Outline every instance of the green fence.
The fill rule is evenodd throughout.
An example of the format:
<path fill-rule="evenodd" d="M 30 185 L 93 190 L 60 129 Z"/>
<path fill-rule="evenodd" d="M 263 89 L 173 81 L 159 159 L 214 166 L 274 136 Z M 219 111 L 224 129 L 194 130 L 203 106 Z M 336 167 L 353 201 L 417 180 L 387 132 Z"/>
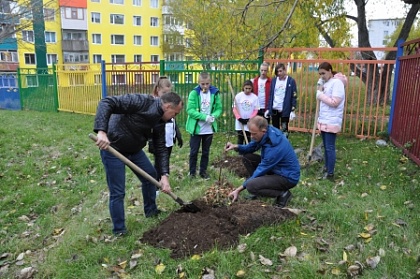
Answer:
<path fill-rule="evenodd" d="M 242 86 L 244 81 L 255 77 L 259 72 L 260 61 L 223 61 L 215 60 L 213 61 L 161 61 L 160 70 L 160 75 L 169 77 L 174 85 L 174 89 L 183 99 L 186 104 L 188 96 L 192 89 L 198 85 L 198 77 L 200 73 L 204 71 L 209 73 L 211 77 L 211 84 L 215 86 L 219 89 L 221 97 L 223 109 L 223 113 L 218 120 L 219 131 L 225 132 L 234 131 L 234 117 L 232 111 L 233 96 L 242 91 Z M 181 127 L 185 126 L 187 115 L 185 109 L 177 118 L 177 122 Z M 230 91 L 229 82 L 231 83 L 234 92 Z"/>
<path fill-rule="evenodd" d="M 22 110 L 51 111 L 57 111 L 58 107 L 57 83 L 53 69 L 24 69 L 18 68 L 18 78 L 21 106 Z"/>

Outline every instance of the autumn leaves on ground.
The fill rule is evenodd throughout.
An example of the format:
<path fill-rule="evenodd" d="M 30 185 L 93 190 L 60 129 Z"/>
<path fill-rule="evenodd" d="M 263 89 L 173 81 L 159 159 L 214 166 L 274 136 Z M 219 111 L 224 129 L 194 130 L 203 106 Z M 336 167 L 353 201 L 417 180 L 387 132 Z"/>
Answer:
<path fill-rule="evenodd" d="M 191 180 L 186 177 L 187 170 L 188 146 L 173 149 L 171 180 L 174 192 L 185 200 L 192 201 L 203 210 L 195 214 L 180 211 L 180 206 L 164 194 L 158 196 L 158 205 L 164 212 L 159 218 L 144 219 L 141 195 L 136 178 L 130 172 L 127 176 L 126 215 L 131 235 L 117 240 L 112 236 L 108 210 L 108 194 L 98 151 L 87 136 L 91 132 L 93 117 L 66 113 L 49 113 L 0 111 L 1 125 L 0 155 L 2 159 L 0 166 L 0 278 L 240 278 L 416 278 L 419 273 L 420 237 L 419 202 L 419 168 L 402 155 L 401 151 L 392 146 L 377 146 L 374 140 L 361 140 L 339 136 L 337 144 L 337 178 L 335 183 L 318 179 L 323 164 L 303 162 L 310 143 L 310 134 L 291 133 L 290 140 L 302 160 L 302 179 L 294 190 L 289 209 L 272 208 L 270 199 L 250 201 L 243 199 L 232 205 L 225 197 L 231 187 L 237 187 L 242 181 L 240 161 L 234 153 L 225 154 L 221 151 L 228 139 L 232 140 L 232 134 L 218 134 L 213 141 L 211 159 L 211 180 Z"/>

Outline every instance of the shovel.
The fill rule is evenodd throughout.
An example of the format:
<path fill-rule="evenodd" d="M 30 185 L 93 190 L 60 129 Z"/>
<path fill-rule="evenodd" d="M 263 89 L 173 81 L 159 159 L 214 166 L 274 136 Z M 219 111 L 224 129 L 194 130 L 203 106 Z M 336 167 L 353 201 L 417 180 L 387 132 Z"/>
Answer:
<path fill-rule="evenodd" d="M 317 121 L 319 113 L 320 102 L 318 99 L 316 105 L 316 110 L 315 114 L 314 123 L 313 127 L 311 140 L 309 152 L 307 158 L 308 158 L 307 165 L 307 169 L 309 166 L 310 162 L 312 158 L 313 149 L 315 140 L 315 136 L 317 125 Z"/>
<path fill-rule="evenodd" d="M 146 172 L 116 150 L 113 147 L 109 146 L 106 150 L 111 153 L 119 159 L 134 171 L 142 176 L 148 180 L 156 186 L 157 188 L 162 189 L 162 187 L 160 183 Z M 201 211 L 199 210 L 201 209 L 191 202 L 186 202 L 184 201 L 173 193 L 169 192 L 170 193 L 166 193 L 181 206 L 183 211 L 195 213 Z M 95 143 L 97 140 L 97 136 L 93 134 L 89 134 L 89 138 L 92 139 Z"/>

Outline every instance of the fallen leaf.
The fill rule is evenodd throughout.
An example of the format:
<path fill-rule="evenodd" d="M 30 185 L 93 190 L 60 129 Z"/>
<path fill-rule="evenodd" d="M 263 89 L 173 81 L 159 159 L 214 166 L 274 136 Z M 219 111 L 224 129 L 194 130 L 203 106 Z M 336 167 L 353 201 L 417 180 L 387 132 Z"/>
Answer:
<path fill-rule="evenodd" d="M 407 226 L 407 224 L 404 220 L 400 219 L 396 219 L 395 221 L 395 225 L 396 224 L 400 226 Z"/>
<path fill-rule="evenodd" d="M 370 231 L 374 229 L 374 225 L 372 224 L 368 224 L 368 225 L 364 227 L 365 232 L 366 231 Z"/>
<path fill-rule="evenodd" d="M 348 257 L 346 252 L 344 250 L 343 253 L 343 259 L 344 261 L 348 261 Z"/>
<path fill-rule="evenodd" d="M 34 267 L 27 267 L 20 270 L 18 279 L 27 279 L 32 278 L 34 274 L 36 271 Z"/>
<path fill-rule="evenodd" d="M 378 265 L 380 261 L 380 257 L 378 256 L 374 256 L 376 257 L 369 257 L 366 259 L 366 263 L 370 268 L 375 269 L 377 265 Z"/>
<path fill-rule="evenodd" d="M 378 252 L 378 253 L 380 257 L 384 257 L 386 254 L 385 250 L 381 248 L 380 248 Z"/>
<path fill-rule="evenodd" d="M 244 277 L 246 273 L 245 272 L 244 270 L 239 270 L 236 274 L 236 276 L 242 278 L 240 277 Z"/>
<path fill-rule="evenodd" d="M 23 259 L 25 255 L 25 253 L 20 253 L 16 259 L 16 261 L 20 261 L 23 260 Z"/>
<path fill-rule="evenodd" d="M 385 185 L 381 185 L 380 188 L 382 190 L 386 190 L 387 188 L 387 186 Z"/>
<path fill-rule="evenodd" d="M 117 265 L 123 269 L 125 269 L 127 265 L 127 261 L 124 261 L 120 263 Z"/>
<path fill-rule="evenodd" d="M 267 266 L 272 266 L 273 263 L 272 262 L 270 259 L 266 258 L 261 255 L 259 255 L 259 260 L 262 265 Z"/>
<path fill-rule="evenodd" d="M 367 233 L 360 233 L 359 236 L 360 237 L 364 239 L 366 239 L 371 238 L 371 234 Z"/>
<path fill-rule="evenodd" d="M 194 260 L 200 260 L 201 256 L 196 254 L 192 256 L 191 259 Z"/>
<path fill-rule="evenodd" d="M 293 246 L 286 248 L 286 250 L 284 251 L 284 255 L 287 257 L 295 257 L 297 253 L 297 248 L 294 246 Z"/>
<path fill-rule="evenodd" d="M 136 267 L 137 265 L 137 261 L 135 260 L 130 260 L 129 264 L 129 268 L 132 269 Z"/>
<path fill-rule="evenodd" d="M 162 274 L 166 267 L 163 263 L 158 264 L 155 268 L 155 272 L 160 275 L 161 274 Z"/>
<path fill-rule="evenodd" d="M 241 253 L 245 252 L 246 248 L 247 248 L 247 244 L 245 243 L 238 245 L 237 248 L 238 252 Z"/>
<path fill-rule="evenodd" d="M 336 268 L 333 268 L 331 271 L 332 274 L 335 275 L 340 275 L 341 273 L 340 269 Z"/>

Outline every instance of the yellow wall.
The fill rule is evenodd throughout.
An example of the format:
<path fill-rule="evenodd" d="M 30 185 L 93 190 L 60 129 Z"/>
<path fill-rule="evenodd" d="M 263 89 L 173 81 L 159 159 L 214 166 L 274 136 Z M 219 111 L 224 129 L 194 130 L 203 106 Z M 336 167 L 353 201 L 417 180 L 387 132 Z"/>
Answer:
<path fill-rule="evenodd" d="M 162 44 L 162 34 L 163 30 L 162 26 L 163 22 L 161 8 L 162 0 L 159 0 L 159 8 L 150 8 L 150 1 L 142 0 L 142 6 L 132 6 L 133 0 L 126 0 L 124 5 L 109 4 L 109 1 L 102 1 L 99 3 L 88 1 L 88 37 L 90 48 L 89 55 L 90 62 L 93 63 L 93 54 L 102 54 L 102 59 L 110 63 L 112 54 L 125 54 L 125 62 L 134 62 L 134 55 L 142 55 L 142 61 L 147 62 L 151 61 L 151 55 L 159 55 L 159 59 L 163 59 Z M 124 14 L 124 25 L 116 25 L 110 23 L 110 13 L 117 14 Z M 111 34 L 125 35 L 125 45 L 111 45 Z M 97 12 L 101 14 L 101 24 L 91 23 L 91 12 Z M 92 44 L 92 34 L 102 34 L 102 45 Z M 159 46 L 150 46 L 150 36 L 154 35 L 159 37 Z M 142 35 L 142 46 L 134 45 L 133 40 L 134 35 Z M 134 26 L 133 21 L 133 16 L 142 16 L 142 26 Z M 159 18 L 159 27 L 154 27 L 150 26 L 150 17 L 155 17 Z"/>

